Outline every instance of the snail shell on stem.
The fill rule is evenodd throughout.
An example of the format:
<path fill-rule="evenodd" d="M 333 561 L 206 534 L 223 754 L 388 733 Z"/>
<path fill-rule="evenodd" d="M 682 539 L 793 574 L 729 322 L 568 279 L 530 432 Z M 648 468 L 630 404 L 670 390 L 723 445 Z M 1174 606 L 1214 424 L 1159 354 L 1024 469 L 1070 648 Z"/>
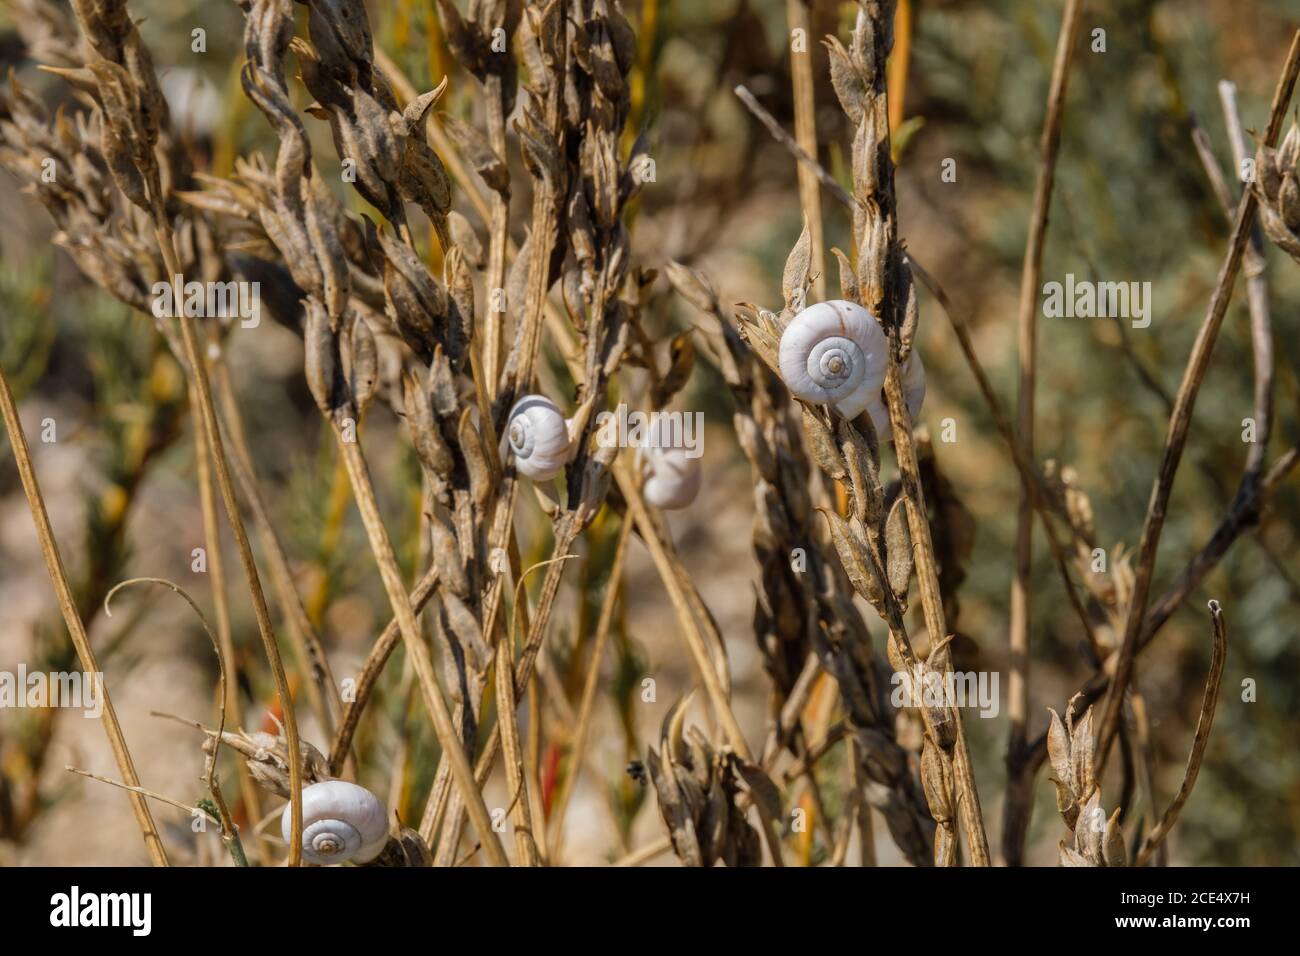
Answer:
<path fill-rule="evenodd" d="M 793 395 L 808 402 L 833 405 L 844 417 L 852 419 L 870 406 L 873 401 L 878 402 L 887 367 L 887 339 L 879 323 L 869 311 L 858 304 L 844 300 L 831 300 L 810 306 L 794 316 L 781 336 L 778 361 L 781 376 Z"/>
<path fill-rule="evenodd" d="M 701 487 L 703 472 L 699 457 L 688 457 L 686 448 L 650 448 L 638 449 L 638 456 L 645 479 L 642 489 L 644 500 L 654 507 L 666 510 L 684 509 L 695 500 Z"/>
<path fill-rule="evenodd" d="M 699 446 L 693 451 L 679 444 L 681 436 L 674 437 L 672 427 L 665 425 L 665 418 L 656 418 L 643 444 L 637 449 L 636 463 L 644 478 L 642 494 L 648 505 L 665 510 L 675 510 L 687 507 L 697 496 L 701 486 L 703 473 Z"/>
<path fill-rule="evenodd" d="M 585 401 L 572 418 L 566 419 L 557 405 L 545 396 L 533 394 L 521 397 L 511 409 L 501 447 L 503 460 L 507 450 L 514 456 L 516 471 L 536 481 L 545 481 L 558 477 L 572 458 L 578 438 L 584 427 L 592 406 L 592 400 Z"/>
<path fill-rule="evenodd" d="M 366 863 L 377 857 L 387 844 L 389 837 L 387 814 L 383 805 L 375 795 L 361 786 L 342 780 L 329 780 L 310 785 L 303 790 L 303 828 L 302 841 L 303 857 L 311 863 L 325 865 L 347 862 Z M 292 839 L 291 805 L 286 805 L 282 814 L 282 835 L 287 843 Z"/>

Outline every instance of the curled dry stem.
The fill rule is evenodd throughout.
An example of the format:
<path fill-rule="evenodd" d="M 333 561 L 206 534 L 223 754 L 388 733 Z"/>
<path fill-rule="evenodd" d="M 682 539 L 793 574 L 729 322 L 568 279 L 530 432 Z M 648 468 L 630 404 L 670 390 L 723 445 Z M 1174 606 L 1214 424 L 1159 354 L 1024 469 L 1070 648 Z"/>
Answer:
<path fill-rule="evenodd" d="M 1134 866 L 1142 866 L 1165 840 L 1190 796 L 1200 771 L 1213 722 L 1227 653 L 1226 632 L 1221 605 L 1212 599 L 1209 603 L 1212 625 L 1213 649 L 1209 673 L 1183 781 L 1177 794 L 1157 824 L 1144 839 L 1134 861 Z"/>
<path fill-rule="evenodd" d="M 106 593 L 103 604 L 106 617 L 111 617 L 110 602 L 117 592 L 131 585 L 145 583 L 164 586 L 183 598 L 195 613 L 211 643 L 219 664 L 219 721 L 214 745 L 206 756 L 204 781 L 218 813 L 221 836 L 237 866 L 248 866 L 247 859 L 235 825 L 216 776 L 217 764 L 226 724 L 228 694 L 231 686 L 228 677 L 228 648 L 212 629 L 196 602 L 184 589 L 170 580 L 154 577 L 136 577 L 120 582 Z"/>

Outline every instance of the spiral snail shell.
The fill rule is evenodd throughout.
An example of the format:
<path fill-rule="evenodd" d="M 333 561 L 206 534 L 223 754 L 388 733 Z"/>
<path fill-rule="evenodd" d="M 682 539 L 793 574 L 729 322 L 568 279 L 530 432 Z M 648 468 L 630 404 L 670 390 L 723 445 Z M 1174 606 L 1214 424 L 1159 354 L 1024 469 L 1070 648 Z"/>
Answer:
<path fill-rule="evenodd" d="M 388 843 L 389 833 L 386 809 L 375 795 L 361 786 L 342 780 L 328 780 L 305 787 L 302 794 L 303 814 L 302 850 L 304 859 L 314 864 L 329 865 L 350 861 L 364 863 L 376 858 Z M 292 837 L 291 805 L 286 805 L 282 815 L 282 835 L 287 843 Z"/>
<path fill-rule="evenodd" d="M 782 335 L 779 348 L 780 374 L 793 395 L 803 400 L 820 404 L 833 404 L 845 418 L 854 418 L 874 402 L 878 403 L 887 367 L 887 341 L 881 326 L 872 314 L 860 305 L 844 300 L 831 300 L 810 306 L 794 316 Z"/>
<path fill-rule="evenodd" d="M 558 477 L 571 457 L 573 447 L 572 422 L 567 419 L 556 404 L 544 396 L 535 394 L 521 397 L 511 409 L 506 430 L 505 441 L 514 457 L 516 471 L 536 481 L 545 481 Z"/>
<path fill-rule="evenodd" d="M 682 509 L 691 504 L 697 496 L 701 486 L 703 471 L 699 457 L 688 457 L 687 449 L 672 447 L 651 447 L 639 450 L 638 456 L 645 479 L 641 492 L 647 503 L 657 508 L 668 510 Z"/>

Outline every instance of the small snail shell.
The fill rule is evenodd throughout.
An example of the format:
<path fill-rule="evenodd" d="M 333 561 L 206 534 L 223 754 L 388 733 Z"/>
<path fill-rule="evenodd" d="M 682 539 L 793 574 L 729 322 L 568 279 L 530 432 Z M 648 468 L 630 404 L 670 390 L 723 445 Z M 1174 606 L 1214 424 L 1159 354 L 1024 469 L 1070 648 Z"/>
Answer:
<path fill-rule="evenodd" d="M 919 353 L 914 348 L 902 366 L 901 380 L 905 404 L 910 418 L 914 425 L 919 415 L 926 392 L 925 371 Z M 883 440 L 892 440 L 892 427 L 886 403 L 882 396 L 868 404 L 867 408 L 878 436 Z"/>
<path fill-rule="evenodd" d="M 867 408 L 873 399 L 878 401 L 887 366 L 887 340 L 877 320 L 863 306 L 844 300 L 832 300 L 810 306 L 794 316 L 782 335 L 779 348 L 780 375 L 793 395 L 806 401 L 822 404 L 833 404 L 842 415 L 851 419 Z"/>
<path fill-rule="evenodd" d="M 671 510 L 685 508 L 695 500 L 701 487 L 703 472 L 700 457 L 688 457 L 687 449 L 671 447 L 664 448 L 651 447 L 639 450 L 638 454 L 645 477 L 642 493 L 647 503 L 657 508 Z"/>
<path fill-rule="evenodd" d="M 338 864 L 349 861 L 360 863 L 368 862 L 378 856 L 388 842 L 389 830 L 386 811 L 379 799 L 367 789 L 344 780 L 329 780 L 310 785 L 303 790 L 303 857 L 309 862 L 322 865 Z M 286 805 L 282 815 L 282 835 L 287 843 L 292 837 L 291 805 Z"/>
<path fill-rule="evenodd" d="M 536 481 L 545 481 L 557 477 L 563 470 L 571 455 L 573 447 L 569 422 L 555 403 L 542 395 L 527 395 L 518 400 L 511 411 L 506 430 L 505 440 L 514 457 L 516 471 Z"/>

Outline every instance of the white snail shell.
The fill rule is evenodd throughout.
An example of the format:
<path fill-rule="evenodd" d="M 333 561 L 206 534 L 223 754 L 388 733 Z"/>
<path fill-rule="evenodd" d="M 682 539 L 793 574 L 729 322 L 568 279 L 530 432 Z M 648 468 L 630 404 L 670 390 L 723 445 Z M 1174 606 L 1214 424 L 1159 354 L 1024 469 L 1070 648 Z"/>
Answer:
<path fill-rule="evenodd" d="M 654 507 L 666 510 L 682 509 L 691 504 L 697 496 L 702 483 L 702 465 L 699 457 L 688 457 L 688 449 L 672 447 L 651 447 L 638 451 L 645 478 L 642 493 L 647 503 Z"/>
<path fill-rule="evenodd" d="M 557 405 L 544 395 L 526 395 L 518 400 L 511 411 L 506 430 L 505 440 L 514 457 L 516 471 L 536 481 L 545 481 L 557 477 L 563 470 L 571 455 L 573 445 L 570 435 L 570 425 Z"/>
<path fill-rule="evenodd" d="M 917 421 L 926 393 L 925 371 L 919 352 L 914 348 L 902 366 L 901 381 L 906 408 L 913 425 Z M 880 398 L 868 404 L 867 408 L 879 438 L 883 440 L 892 440 L 892 427 L 884 398 Z"/>
<path fill-rule="evenodd" d="M 878 402 L 887 367 L 887 341 L 881 326 L 870 312 L 858 304 L 844 300 L 831 300 L 810 306 L 794 316 L 782 335 L 779 350 L 780 373 L 791 393 L 806 401 L 822 404 L 833 404 L 842 415 L 851 419 L 867 409 L 873 400 Z"/>
<path fill-rule="evenodd" d="M 314 864 L 327 865 L 350 861 L 364 863 L 374 859 L 383 849 L 390 838 L 386 809 L 375 795 L 361 786 L 342 780 L 329 780 L 310 785 L 303 790 L 303 827 L 302 850 L 304 859 Z M 282 816 L 282 835 L 287 843 L 292 837 L 291 804 L 285 806 Z"/>

